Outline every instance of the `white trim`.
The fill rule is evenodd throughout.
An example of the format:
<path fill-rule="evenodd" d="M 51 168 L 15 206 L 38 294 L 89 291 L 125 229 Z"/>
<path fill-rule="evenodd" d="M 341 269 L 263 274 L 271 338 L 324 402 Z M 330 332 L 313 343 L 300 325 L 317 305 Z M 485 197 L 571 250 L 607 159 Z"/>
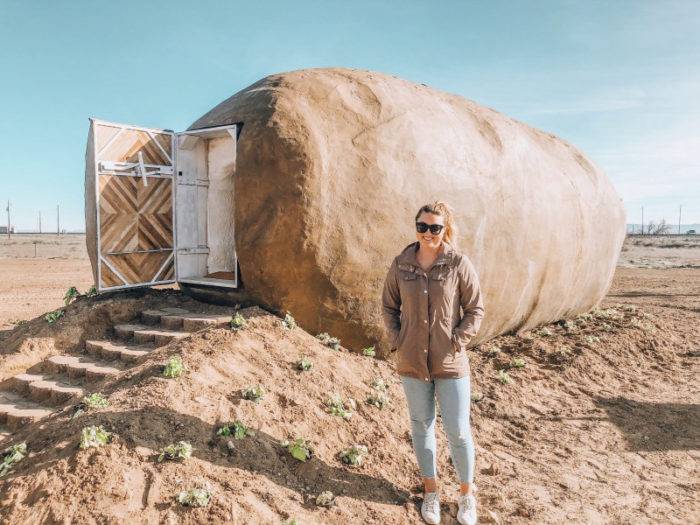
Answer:
<path fill-rule="evenodd" d="M 92 123 L 90 127 L 90 132 L 92 136 L 94 159 L 93 157 L 94 171 L 95 201 L 96 227 L 96 241 L 97 271 L 97 280 L 96 287 L 98 291 L 102 291 L 104 289 L 102 286 L 102 276 L 100 259 L 101 259 L 100 208 L 99 167 L 95 130 L 97 124 L 91 119 Z"/>
<path fill-rule="evenodd" d="M 138 152 L 138 169 L 140 173 L 143 185 L 146 186 L 148 185 L 148 181 L 146 175 L 146 170 L 143 159 L 142 151 L 140 149 Z"/>
<path fill-rule="evenodd" d="M 156 283 L 158 280 L 158 278 L 164 270 L 168 264 L 174 257 L 175 251 L 171 249 L 171 253 L 170 255 L 162 265 L 156 273 L 151 281 L 151 283 Z"/>
<path fill-rule="evenodd" d="M 173 164 L 173 161 L 171 157 L 164 149 L 156 139 L 152 132 L 151 131 L 147 131 L 147 133 L 152 139 L 164 155 L 171 165 Z"/>
<path fill-rule="evenodd" d="M 166 281 L 160 281 L 155 283 L 149 282 L 139 283 L 131 285 L 122 285 L 111 287 L 101 289 L 100 292 L 116 291 L 120 290 L 131 289 L 139 287 L 148 287 L 156 285 L 161 286 L 159 285 L 174 284 L 177 282 L 174 280 L 168 280 Z"/>
<path fill-rule="evenodd" d="M 178 135 L 184 134 L 187 135 L 193 135 L 206 133 L 216 131 L 220 131 L 227 130 L 231 128 L 237 128 L 237 124 L 229 124 L 231 125 L 226 125 L 210 127 L 206 128 L 200 128 L 178 132 Z"/>
<path fill-rule="evenodd" d="M 227 288 L 238 288 L 237 283 L 233 280 L 223 279 L 204 277 L 192 277 L 188 278 L 183 278 L 178 280 L 178 283 L 191 284 L 202 286 L 212 287 L 213 286 Z"/>
<path fill-rule="evenodd" d="M 124 128 L 121 128 L 98 152 L 95 148 L 95 155 L 96 159 L 99 158 L 100 154 L 104 152 L 109 146 L 111 146 L 122 133 L 124 130 Z M 93 139 L 96 147 L 96 141 L 94 136 L 93 135 Z"/>
<path fill-rule="evenodd" d="M 177 149 L 178 142 L 176 134 L 171 134 L 171 149 L 172 155 L 171 162 L 172 166 L 171 185 L 171 203 L 173 238 L 172 252 L 173 256 L 173 274 L 174 280 L 171 282 L 176 282 L 178 273 L 177 246 L 177 229 L 176 188 L 178 181 L 178 173 L 176 169 Z"/>
<path fill-rule="evenodd" d="M 119 272 L 101 255 L 100 256 L 100 260 L 127 286 L 129 286 L 129 285 L 126 278 Z"/>
<path fill-rule="evenodd" d="M 157 128 L 147 128 L 133 125 L 118 123 L 107 121 L 102 120 L 90 117 L 90 120 L 95 123 L 100 125 L 114 127 L 118 127 L 122 128 L 148 132 L 149 131 L 165 134 L 169 134 L 171 135 L 176 133 L 172 130 Z"/>

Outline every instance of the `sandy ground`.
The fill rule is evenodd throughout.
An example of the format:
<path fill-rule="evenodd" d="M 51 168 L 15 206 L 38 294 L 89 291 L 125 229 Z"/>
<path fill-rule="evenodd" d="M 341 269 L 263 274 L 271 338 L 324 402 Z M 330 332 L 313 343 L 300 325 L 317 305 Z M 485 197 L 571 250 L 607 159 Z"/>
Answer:
<path fill-rule="evenodd" d="M 700 268 L 700 235 L 647 236 L 635 235 L 626 237 L 617 266 L 625 267 L 656 268 L 690 267 Z"/>
<path fill-rule="evenodd" d="M 40 516 L 53 521 L 281 523 L 294 516 L 302 523 L 421 523 L 419 479 L 408 432 L 409 425 L 399 383 L 391 382 L 391 395 L 397 404 L 390 412 L 375 412 L 364 405 L 348 425 L 318 410 L 326 393 L 336 388 L 360 400 L 374 374 L 392 377 L 392 363 L 365 361 L 361 357 L 325 350 L 306 332 L 284 332 L 270 315 L 252 316 L 252 330 L 241 337 L 221 329 L 201 333 L 162 350 L 107 389 L 112 407 L 89 417 L 120 433 L 120 441 L 101 452 L 73 452 L 72 444 L 82 423 L 62 414 L 45 424 L 40 434 L 29 429 L 18 434 L 35 452 L 0 487 L 0 518 L 19 523 Z M 480 523 L 700 524 L 700 391 L 698 383 L 700 348 L 700 268 L 694 267 L 698 248 L 645 246 L 626 243 L 627 251 L 649 249 L 631 258 L 656 267 L 628 267 L 622 258 L 607 298 L 594 318 L 576 318 L 569 327 L 556 323 L 547 326 L 548 332 L 502 336 L 472 350 L 472 390 L 484 396 L 472 405 Z M 67 349 L 87 325 L 95 330 L 108 313 L 125 306 L 76 303 L 54 328 L 38 320 L 0 335 L 5 347 L 0 367 L 33 358 L 32 340 L 53 338 Z M 217 421 L 235 416 L 256 422 L 258 437 L 241 445 L 242 455 L 226 455 L 225 444 L 211 440 Z M 60 304 L 62 294 L 80 272 L 65 277 L 53 276 L 49 309 L 21 298 L 24 292 L 3 288 L 10 302 L 0 301 L 0 318 L 7 324 L 17 306 L 25 306 L 28 319 Z M 441 420 L 437 425 L 443 524 L 454 525 L 456 485 Z M 216 496 L 209 508 L 185 511 L 172 505 L 172 495 L 182 484 L 198 480 L 212 483 Z M 296 465 L 275 444 L 296 430 L 315 441 L 318 457 L 308 465 Z M 189 463 L 157 466 L 151 454 L 169 440 L 190 438 L 197 451 Z M 354 471 L 340 467 L 333 454 L 352 441 L 369 443 L 374 453 L 364 466 Z M 177 384 L 154 376 L 157 365 L 173 352 L 181 353 L 193 373 Z M 288 373 L 291 361 L 305 351 L 311 351 L 318 368 L 313 382 Z M 242 403 L 237 391 L 252 382 L 265 383 L 271 395 L 267 404 L 256 406 Z M 25 280 L 28 259 L 1 260 L 12 282 Z M 512 384 L 502 384 L 495 373 L 518 356 L 527 363 L 523 369 L 511 369 Z M 312 499 L 325 488 L 340 495 L 333 509 L 317 508 Z M 91 283 L 86 259 L 63 260 L 84 266 L 85 287 Z M 31 271 L 46 271 L 57 259 L 46 259 Z M 42 287 L 38 284 L 25 289 L 41 299 Z M 664 255 L 677 267 L 666 267 Z"/>
<path fill-rule="evenodd" d="M 91 269 L 86 250 L 84 235 L 13 235 L 10 240 L 5 236 L 0 237 L 0 313 L 0 330 L 9 328 L 18 321 L 27 320 L 61 306 L 63 296 L 69 287 L 74 286 L 81 292 L 85 291 L 93 285 Z M 37 257 L 34 256 L 36 246 Z"/>
<path fill-rule="evenodd" d="M 3 278 L 0 282 L 0 330 L 8 329 L 21 320 L 27 320 L 61 306 L 63 296 L 69 287 L 76 286 L 81 293 L 93 285 L 91 269 L 87 254 L 84 235 L 14 235 L 9 241 L 6 236 L 0 236 L 0 274 Z M 664 269 L 669 268 L 700 268 L 700 235 L 680 236 L 627 236 L 618 262 L 618 268 Z M 624 273 L 617 273 L 615 280 L 624 279 L 625 290 L 616 292 L 622 294 L 645 293 L 635 289 L 637 282 L 647 281 L 655 287 L 657 299 L 663 298 L 663 289 L 675 285 L 689 274 L 672 274 L 657 271 Z M 677 302 L 677 296 L 669 295 L 664 303 Z"/>

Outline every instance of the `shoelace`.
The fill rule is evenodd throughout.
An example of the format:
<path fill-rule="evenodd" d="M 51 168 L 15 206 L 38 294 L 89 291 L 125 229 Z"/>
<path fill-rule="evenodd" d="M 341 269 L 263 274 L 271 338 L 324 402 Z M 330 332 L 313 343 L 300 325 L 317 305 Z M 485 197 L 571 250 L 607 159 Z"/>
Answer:
<path fill-rule="evenodd" d="M 430 492 L 425 494 L 424 503 L 428 508 L 432 510 L 437 512 L 439 508 L 439 495 L 435 492 Z"/>
<path fill-rule="evenodd" d="M 459 497 L 459 501 L 465 509 L 470 510 L 472 507 L 472 498 L 469 497 L 469 494 L 464 494 Z"/>

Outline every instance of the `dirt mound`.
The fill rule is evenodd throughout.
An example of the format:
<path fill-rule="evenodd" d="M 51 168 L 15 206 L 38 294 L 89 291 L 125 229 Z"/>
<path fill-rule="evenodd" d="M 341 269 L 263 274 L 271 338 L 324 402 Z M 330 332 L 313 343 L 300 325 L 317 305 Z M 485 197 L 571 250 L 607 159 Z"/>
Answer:
<path fill-rule="evenodd" d="M 294 518 L 300 523 L 420 523 L 420 480 L 411 445 L 408 416 L 399 379 L 391 363 L 328 346 L 300 328 L 285 328 L 281 319 L 255 306 L 239 311 L 248 320 L 244 329 L 209 327 L 150 351 L 141 361 L 101 386 L 110 406 L 75 415 L 73 404 L 14 433 L 1 447 L 26 441 L 28 453 L 0 483 L 0 519 L 6 523 L 73 522 L 283 523 Z M 505 523 L 622 522 L 643 521 L 688 523 L 696 509 L 697 471 L 686 456 L 698 453 L 697 387 L 689 388 L 698 369 L 688 347 L 698 342 L 700 334 L 687 328 L 698 315 L 681 310 L 668 317 L 663 308 L 623 305 L 599 310 L 524 334 L 498 337 L 472 351 L 473 428 L 477 451 L 476 479 L 481 520 Z M 111 324 L 127 321 L 145 309 L 200 306 L 174 292 L 152 292 L 72 305 L 60 321 L 48 328 L 39 318 L 11 333 L 2 364 L 37 361 L 48 352 L 25 343 L 35 334 L 58 341 L 63 348 L 109 332 Z M 456 477 L 441 424 L 437 426 L 444 523 L 456 523 Z M 100 448 L 78 449 L 81 429 L 94 423 L 115 434 L 112 442 Z M 189 509 L 174 499 L 180 491 L 206 484 L 213 493 L 207 507 Z M 327 413 L 324 403 L 331 393 L 357 401 L 350 419 Z M 280 441 L 300 437 L 310 440 L 314 455 L 305 463 L 293 458 Z M 193 445 L 190 459 L 157 462 L 161 448 L 181 440 Z M 342 463 L 337 454 L 355 443 L 369 448 L 365 462 L 355 468 Z M 377 379 L 384 379 L 391 404 L 381 409 L 365 402 Z M 238 418 L 253 431 L 244 439 L 216 435 L 219 427 Z M 187 370 L 178 378 L 162 377 L 162 366 L 174 355 L 180 355 Z M 261 384 L 266 394 L 257 402 L 246 399 L 243 390 Z M 317 506 L 315 497 L 329 489 L 336 497 L 333 507 Z M 309 371 L 299 371 L 295 364 L 304 354 L 314 363 Z"/>

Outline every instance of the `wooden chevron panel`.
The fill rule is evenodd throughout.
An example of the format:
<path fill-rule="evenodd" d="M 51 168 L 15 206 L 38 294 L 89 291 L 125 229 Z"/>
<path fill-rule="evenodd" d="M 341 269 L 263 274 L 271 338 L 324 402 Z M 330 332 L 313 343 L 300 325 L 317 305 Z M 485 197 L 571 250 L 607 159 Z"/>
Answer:
<path fill-rule="evenodd" d="M 158 280 L 162 280 L 166 281 L 175 279 L 175 272 L 174 257 L 168 264 L 164 270 Z"/>
<path fill-rule="evenodd" d="M 125 284 L 120 278 L 115 275 L 112 271 L 104 262 L 100 261 L 100 274 L 101 278 L 100 287 L 102 288 L 106 288 L 118 286 L 121 286 Z"/>
<path fill-rule="evenodd" d="M 143 181 L 138 178 L 137 187 L 137 199 L 139 212 L 138 225 L 138 249 L 147 250 L 173 247 L 173 222 L 172 179 L 150 178 L 147 186 L 143 186 Z"/>
<path fill-rule="evenodd" d="M 159 271 L 168 258 L 172 255 L 172 251 L 161 251 L 163 252 L 139 253 L 134 253 L 119 255 L 104 255 L 104 259 L 124 277 L 127 283 L 124 283 L 111 272 L 106 264 L 102 263 L 102 287 L 121 286 L 125 284 L 136 284 L 147 283 L 156 278 Z M 158 280 L 172 280 L 173 271 L 171 267 L 173 264 L 172 259 L 160 276 Z M 107 268 L 107 272 L 103 271 Z"/>
<path fill-rule="evenodd" d="M 101 253 L 134 251 L 138 249 L 138 221 L 139 217 L 137 188 L 139 183 L 135 177 L 122 176 L 100 175 L 99 181 L 100 248 Z"/>
<path fill-rule="evenodd" d="M 144 250 L 173 249 L 172 179 L 148 177 L 148 185 L 144 185 L 142 177 L 107 175 L 99 175 L 100 251 L 103 255 L 116 252 L 130 252 Z"/>
<path fill-rule="evenodd" d="M 96 132 L 97 161 L 138 162 L 138 152 L 142 153 L 144 163 L 168 166 L 172 165 L 172 135 L 161 133 L 123 128 L 117 128 L 98 124 Z M 112 132 L 117 129 L 117 133 Z"/>

